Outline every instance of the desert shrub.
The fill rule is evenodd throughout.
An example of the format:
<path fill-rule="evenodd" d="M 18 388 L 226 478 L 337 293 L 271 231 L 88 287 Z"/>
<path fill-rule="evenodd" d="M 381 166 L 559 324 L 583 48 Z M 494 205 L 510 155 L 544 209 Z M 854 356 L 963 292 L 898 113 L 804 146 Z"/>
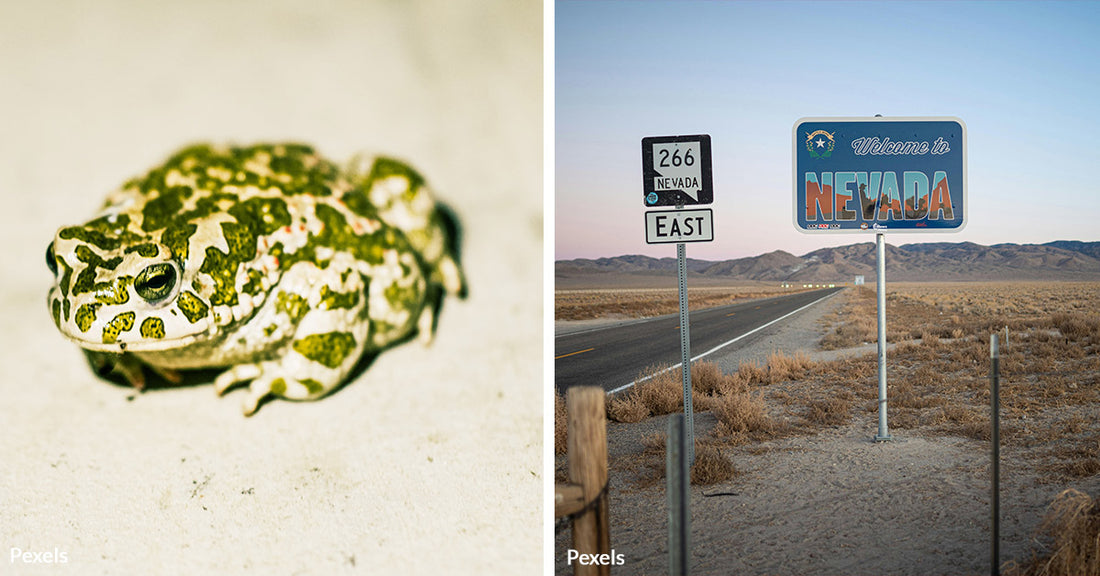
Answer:
<path fill-rule="evenodd" d="M 695 439 L 695 461 L 690 469 L 690 483 L 694 485 L 710 485 L 730 479 L 736 476 L 738 472 L 731 461 L 723 455 L 715 444 Z M 641 437 L 643 465 L 637 484 L 639 488 L 649 487 L 666 478 L 666 448 L 667 438 L 665 432 L 653 432 Z"/>
<path fill-rule="evenodd" d="M 691 372 L 691 376 L 693 393 L 700 394 L 715 394 L 729 387 L 728 381 L 730 378 L 722 372 L 717 363 L 711 362 L 697 362 L 692 365 Z"/>
<path fill-rule="evenodd" d="M 607 404 L 607 415 L 610 420 L 618 422 L 629 423 L 639 422 L 649 416 L 649 410 L 638 394 L 632 391 L 627 393 L 610 398 Z"/>
<path fill-rule="evenodd" d="M 696 441 L 695 446 L 695 461 L 690 470 L 690 484 L 695 485 L 709 485 L 725 481 L 735 477 L 738 473 L 731 461 L 723 455 L 718 447 Z"/>
<path fill-rule="evenodd" d="M 939 334 L 925 330 L 922 332 L 921 339 L 923 344 L 930 347 L 934 347 L 938 346 L 940 338 Z"/>
<path fill-rule="evenodd" d="M 1051 504 L 1040 528 L 1053 542 L 1046 555 L 1034 557 L 1027 565 L 1009 571 L 1013 573 L 1039 576 L 1054 575 L 1100 575 L 1100 505 L 1088 495 L 1073 489 L 1068 489 L 1059 494 Z"/>
<path fill-rule="evenodd" d="M 915 385 L 928 386 L 942 384 L 945 380 L 943 373 L 928 364 L 922 364 L 912 373 L 911 378 Z"/>
<path fill-rule="evenodd" d="M 607 405 L 607 414 L 610 419 L 620 422 L 637 422 L 651 415 L 660 415 L 672 413 L 681 409 L 683 402 L 682 376 L 680 370 L 668 370 L 665 366 L 649 367 L 639 375 L 639 382 L 629 389 L 610 399 Z"/>
<path fill-rule="evenodd" d="M 651 415 L 662 415 L 681 411 L 683 406 L 683 375 L 680 369 L 670 370 L 665 366 L 649 367 L 638 376 L 640 382 L 627 391 L 610 400 L 608 404 L 608 418 L 620 422 L 637 422 Z M 714 397 L 737 389 L 741 385 L 737 378 L 724 374 L 715 362 L 702 362 L 692 365 L 693 409 L 697 411 L 709 411 Z"/>
<path fill-rule="evenodd" d="M 963 437 L 970 438 L 975 440 L 988 441 L 991 439 L 991 426 L 987 417 L 984 421 L 978 420 L 960 422 L 946 428 L 951 433 Z M 1007 426 L 1001 425 L 1001 436 L 1007 436 Z"/>
<path fill-rule="evenodd" d="M 1059 313 L 1052 316 L 1052 324 L 1067 338 L 1074 341 L 1081 340 L 1090 337 L 1096 338 L 1100 333 L 1100 317 L 1094 316 L 1084 316 L 1075 314 Z"/>
<path fill-rule="evenodd" d="M 767 360 L 766 377 L 766 382 L 772 384 L 803 377 L 815 364 L 806 352 L 800 350 L 789 356 L 780 351 L 776 351 L 770 354 Z"/>
<path fill-rule="evenodd" d="M 838 397 L 832 397 L 824 400 L 812 400 L 809 404 L 809 410 L 807 416 L 807 420 L 812 423 L 822 425 L 841 425 L 845 424 L 850 420 L 851 410 L 851 404 L 848 400 Z"/>
<path fill-rule="evenodd" d="M 976 365 L 986 372 L 988 371 L 990 350 L 989 349 L 989 338 L 986 334 L 983 340 L 979 339 L 955 343 L 950 349 L 949 357 L 952 362 L 964 366 L 972 366 Z"/>
<path fill-rule="evenodd" d="M 741 361 L 736 375 L 739 382 L 746 385 L 757 384 L 764 384 L 768 382 L 768 371 L 766 366 L 762 366 L 753 361 Z"/>
<path fill-rule="evenodd" d="M 1100 459 L 1096 458 L 1085 458 L 1065 463 L 1058 467 L 1058 470 L 1067 476 L 1077 478 L 1087 478 L 1100 473 Z"/>
<path fill-rule="evenodd" d="M 962 424 L 981 423 L 988 424 L 988 416 L 979 413 L 968 406 L 955 403 L 945 404 L 941 409 L 939 421 L 946 423 Z"/>
<path fill-rule="evenodd" d="M 772 423 L 767 414 L 767 408 L 762 394 L 739 393 L 721 397 L 715 400 L 712 410 L 719 422 L 719 431 L 727 434 L 734 433 L 763 432 L 772 429 Z"/>
<path fill-rule="evenodd" d="M 651 378 L 634 386 L 634 388 L 641 401 L 652 415 L 658 415 L 669 414 L 681 410 L 683 403 L 683 388 L 681 371 L 677 369 L 657 373 Z"/>
<path fill-rule="evenodd" d="M 711 411 L 714 403 L 720 396 L 720 394 L 708 395 L 693 393 L 692 400 L 693 411 L 696 413 Z"/>
<path fill-rule="evenodd" d="M 666 445 L 666 434 L 663 432 L 653 432 L 648 434 L 647 434 L 641 438 L 641 443 L 643 447 L 643 452 L 652 455 L 663 455 Z"/>
<path fill-rule="evenodd" d="M 864 343 L 877 341 L 877 319 L 873 316 L 864 317 L 860 316 L 851 319 L 837 327 L 834 331 L 824 336 L 821 341 L 821 347 L 826 350 L 841 349 L 860 345 Z"/>

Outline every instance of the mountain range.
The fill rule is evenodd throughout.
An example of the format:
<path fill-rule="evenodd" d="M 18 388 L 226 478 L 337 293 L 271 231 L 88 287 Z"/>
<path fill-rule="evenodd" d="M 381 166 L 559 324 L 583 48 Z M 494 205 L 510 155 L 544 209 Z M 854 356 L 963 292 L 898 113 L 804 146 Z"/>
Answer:
<path fill-rule="evenodd" d="M 1077 280 L 1082 281 L 1100 280 L 1100 242 L 1056 241 L 1043 244 L 1000 244 L 985 246 L 969 242 L 957 243 L 919 243 L 900 245 L 886 244 L 886 279 L 897 281 Z M 687 259 L 689 277 L 745 281 L 788 282 L 851 282 L 856 275 L 863 275 L 867 283 L 874 283 L 876 268 L 875 243 L 869 242 L 820 249 L 798 256 L 779 250 L 752 257 L 720 261 Z M 637 254 L 607 258 L 563 260 L 555 262 L 555 279 L 560 284 L 583 278 L 621 275 L 634 276 L 676 276 L 676 258 L 654 258 Z"/>

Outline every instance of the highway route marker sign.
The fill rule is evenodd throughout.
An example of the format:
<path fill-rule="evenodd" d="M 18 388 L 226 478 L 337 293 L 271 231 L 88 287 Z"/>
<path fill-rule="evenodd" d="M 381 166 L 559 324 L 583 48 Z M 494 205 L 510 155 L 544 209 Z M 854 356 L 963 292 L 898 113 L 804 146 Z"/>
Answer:
<path fill-rule="evenodd" d="M 644 205 L 649 206 L 675 206 L 676 210 L 654 211 L 646 212 L 646 243 L 675 243 L 677 250 L 681 352 L 681 371 L 683 379 L 684 416 L 688 466 L 694 463 L 693 417 L 690 366 L 690 334 L 686 276 L 686 242 L 713 242 L 713 218 L 711 209 L 683 209 L 687 205 L 711 204 L 713 200 L 710 135 L 691 135 L 642 137 L 642 172 Z"/>
<path fill-rule="evenodd" d="M 710 135 L 699 135 L 690 135 L 647 137 L 642 139 L 643 196 L 645 206 L 680 206 L 713 203 L 713 187 L 711 165 L 711 150 Z"/>

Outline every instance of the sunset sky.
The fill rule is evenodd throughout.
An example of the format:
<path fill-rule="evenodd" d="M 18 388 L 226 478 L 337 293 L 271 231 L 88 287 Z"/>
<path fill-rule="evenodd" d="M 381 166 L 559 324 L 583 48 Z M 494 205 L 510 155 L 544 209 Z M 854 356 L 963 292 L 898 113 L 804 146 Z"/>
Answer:
<path fill-rule="evenodd" d="M 792 127 L 800 117 L 845 116 L 955 116 L 967 123 L 968 221 L 960 233 L 887 234 L 889 244 L 918 242 L 1041 243 L 1057 240 L 1100 241 L 1100 33 L 1100 2 L 618 2 L 557 1 L 555 11 L 555 259 L 643 254 L 659 257 L 675 256 L 675 246 L 645 244 L 640 140 L 649 135 L 710 134 L 713 150 L 715 242 L 689 244 L 688 257 L 716 260 L 756 255 L 778 249 L 799 255 L 822 247 L 874 241 L 874 233 L 810 235 L 796 231 L 792 221 Z"/>

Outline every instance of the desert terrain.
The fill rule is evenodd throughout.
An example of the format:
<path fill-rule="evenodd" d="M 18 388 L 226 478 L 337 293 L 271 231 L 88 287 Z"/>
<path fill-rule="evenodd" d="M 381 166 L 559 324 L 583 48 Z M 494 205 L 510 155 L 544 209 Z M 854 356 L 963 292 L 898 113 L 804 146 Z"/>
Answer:
<path fill-rule="evenodd" d="M 888 411 L 892 442 L 873 443 L 878 421 L 875 298 L 873 286 L 854 287 L 753 337 L 740 349 L 692 366 L 696 459 L 692 472 L 692 574 L 970 574 L 990 571 L 990 335 L 997 332 L 1001 341 L 1001 559 L 1003 571 L 1022 573 L 1073 573 L 1100 566 L 1094 546 L 1100 526 L 1100 508 L 1091 501 L 1100 491 L 1100 282 L 942 282 L 938 283 L 891 283 L 887 285 Z M 669 371 L 607 400 L 612 548 L 626 559 L 611 574 L 661 574 L 667 572 L 667 514 L 664 483 L 664 434 L 668 414 L 682 410 L 679 371 Z M 606 316 L 639 315 L 636 293 L 620 290 L 620 303 L 606 290 L 586 294 L 580 288 L 556 293 L 564 309 L 587 298 L 604 299 Z M 555 572 L 572 573 L 564 558 L 571 542 L 568 521 L 556 529 Z M 563 404 L 559 403 L 556 419 L 558 481 L 565 481 Z M 768 287 L 741 285 L 724 297 L 768 295 Z M 721 287 L 707 286 L 695 292 L 717 302 L 723 298 Z M 590 303 L 585 322 L 598 323 L 600 315 Z"/>

